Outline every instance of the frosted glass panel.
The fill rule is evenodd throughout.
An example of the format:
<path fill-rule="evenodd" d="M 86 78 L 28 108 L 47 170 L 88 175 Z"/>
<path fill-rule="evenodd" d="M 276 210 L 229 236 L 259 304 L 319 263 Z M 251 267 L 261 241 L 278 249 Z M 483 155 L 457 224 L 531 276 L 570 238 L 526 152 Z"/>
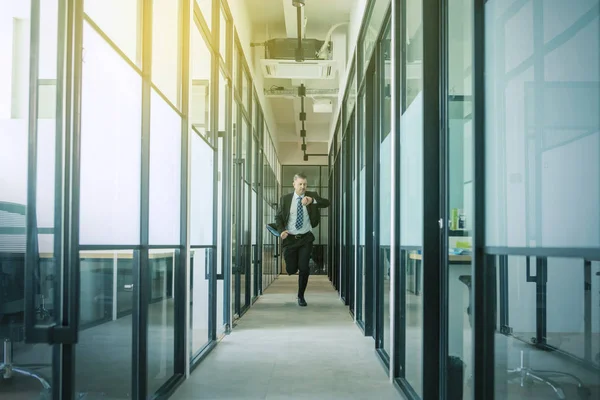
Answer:
<path fill-rule="evenodd" d="M 380 225 L 379 234 L 380 246 L 390 246 L 391 216 L 391 190 L 392 186 L 391 181 L 391 135 L 387 135 L 380 145 L 379 164 L 379 181 L 380 188 L 379 201 Z"/>
<path fill-rule="evenodd" d="M 27 202 L 27 158 L 28 129 L 26 120 L 0 119 L 0 186 L 2 189 L 0 192 L 0 201 L 20 204 L 25 206 Z"/>
<path fill-rule="evenodd" d="M 30 15 L 30 1 L 0 0 L 1 11 L 0 16 L 0 53 L 3 57 L 0 63 L 0 120 L 2 124 L 1 129 L 7 129 L 8 119 L 26 119 L 28 114 L 29 81 L 30 25 L 29 21 Z"/>
<path fill-rule="evenodd" d="M 85 62 L 82 70 L 81 163 L 81 185 L 80 244 L 139 244 L 140 208 L 141 77 L 86 23 L 84 29 Z"/>
<path fill-rule="evenodd" d="M 252 222 L 254 226 L 258 223 L 257 218 L 257 196 L 256 192 L 252 189 Z M 253 228 L 252 230 L 251 228 L 251 241 L 252 245 L 256 245 L 257 243 L 257 230 Z"/>
<path fill-rule="evenodd" d="M 423 224 L 422 220 L 423 212 L 423 109 L 422 91 L 420 92 L 403 115 L 400 121 L 401 152 L 400 156 L 401 170 L 401 218 L 401 245 L 406 246 L 422 246 Z"/>
<path fill-rule="evenodd" d="M 141 64 L 141 47 L 138 40 L 138 29 L 141 24 L 141 14 L 139 11 L 139 0 L 84 0 L 84 11 L 115 44 L 134 62 Z"/>
<path fill-rule="evenodd" d="M 39 70 L 38 75 L 39 79 L 56 79 L 57 66 L 58 30 L 58 0 L 45 0 L 40 2 L 40 33 Z"/>
<path fill-rule="evenodd" d="M 55 184 L 56 166 L 55 162 L 56 148 L 56 76 L 58 24 L 58 0 L 50 0 L 40 3 L 40 37 L 38 94 L 37 181 L 36 185 L 37 195 L 37 224 L 39 228 L 54 228 Z M 53 253 L 53 235 L 40 235 L 38 241 L 39 251 L 43 253 Z"/>
<path fill-rule="evenodd" d="M 227 39 L 227 21 L 225 17 L 223 9 L 221 9 L 220 12 L 220 52 L 221 56 L 225 61 L 226 57 L 226 51 L 228 46 Z"/>
<path fill-rule="evenodd" d="M 363 75 L 367 69 L 370 58 L 377 42 L 383 21 L 390 6 L 390 0 L 373 0 L 372 11 L 365 29 L 362 47 L 363 52 L 360 52 L 362 59 L 362 69 L 359 74 Z"/>
<path fill-rule="evenodd" d="M 231 87 L 227 83 L 227 79 L 223 75 L 222 71 L 220 71 L 219 76 L 219 104 L 218 113 L 219 111 L 218 127 L 219 131 L 224 131 L 228 128 L 226 122 L 226 118 L 227 114 L 226 111 L 227 103 L 227 99 L 231 91 Z"/>
<path fill-rule="evenodd" d="M 150 218 L 149 229 L 149 244 L 178 244 L 180 236 L 180 209 L 181 175 L 181 117 L 153 90 L 151 96 L 150 160 L 149 211 Z"/>
<path fill-rule="evenodd" d="M 55 182 L 55 147 L 55 120 L 38 120 L 38 127 L 37 180 L 36 191 L 37 189 L 37 224 L 38 228 L 54 228 Z M 53 253 L 52 241 L 53 235 L 45 235 L 47 240 L 39 240 L 39 251 L 42 253 Z"/>
<path fill-rule="evenodd" d="M 152 22 L 153 26 L 152 39 L 152 81 L 169 100 L 176 105 L 179 105 L 179 76 L 181 43 L 180 38 L 180 0 L 153 0 L 153 13 Z"/>
<path fill-rule="evenodd" d="M 364 247 L 366 243 L 365 244 L 366 232 L 365 230 L 366 218 L 365 206 L 366 202 L 366 167 L 363 167 L 360 172 L 360 192 L 358 208 L 359 208 L 359 219 L 361 226 L 359 238 L 359 245 Z M 327 230 L 323 233 L 327 236 Z M 324 188 L 324 192 L 328 191 Z"/>
<path fill-rule="evenodd" d="M 214 215 L 213 210 L 214 176 L 214 150 L 196 134 L 193 132 L 191 142 L 191 210 L 190 216 L 191 232 L 191 236 L 190 240 L 192 245 L 215 245 L 213 237 L 213 223 Z"/>
<path fill-rule="evenodd" d="M 222 275 L 223 265 L 223 251 L 221 251 L 223 243 L 223 194 L 223 145 L 223 138 L 218 138 L 218 181 L 216 182 L 217 188 L 217 241 L 216 239 L 217 247 L 217 273 Z"/>
<path fill-rule="evenodd" d="M 190 99 L 190 110 L 189 119 L 192 126 L 205 137 L 209 137 L 210 129 L 210 85 L 211 63 L 211 55 L 205 42 L 200 33 L 197 29 L 193 29 L 191 34 L 192 48 L 191 56 L 192 58 L 192 83 Z"/>
<path fill-rule="evenodd" d="M 202 15 L 207 24 L 209 29 L 211 29 L 212 23 L 212 4 L 213 0 L 195 0 L 199 7 Z"/>
<path fill-rule="evenodd" d="M 600 247 L 600 112 L 600 24 L 598 0 L 584 0 L 573 2 L 549 0 L 538 6 L 532 1 L 526 1 L 522 7 L 512 7 L 514 0 L 493 0 L 486 3 L 486 211 L 486 244 L 492 246 L 535 247 Z M 544 38 L 538 44 L 535 37 Z"/>

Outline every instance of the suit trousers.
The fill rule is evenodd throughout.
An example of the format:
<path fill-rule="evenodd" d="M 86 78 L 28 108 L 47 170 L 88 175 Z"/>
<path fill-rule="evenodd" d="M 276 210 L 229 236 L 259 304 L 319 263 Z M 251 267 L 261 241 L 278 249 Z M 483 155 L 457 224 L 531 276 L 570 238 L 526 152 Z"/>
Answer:
<path fill-rule="evenodd" d="M 299 276 L 298 296 L 303 298 L 307 285 L 310 272 L 309 261 L 311 256 L 313 244 L 315 238 L 311 231 L 307 234 L 295 236 L 296 235 L 289 235 L 282 243 L 283 253 L 286 264 L 286 270 L 289 275 L 292 275 L 298 272 Z"/>

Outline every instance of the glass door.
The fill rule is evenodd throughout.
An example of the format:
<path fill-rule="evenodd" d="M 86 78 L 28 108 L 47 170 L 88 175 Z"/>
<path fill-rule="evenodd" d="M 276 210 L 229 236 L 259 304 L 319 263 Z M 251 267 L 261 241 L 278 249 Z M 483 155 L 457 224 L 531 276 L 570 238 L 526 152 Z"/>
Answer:
<path fill-rule="evenodd" d="M 472 2 L 465 0 L 448 0 L 447 40 L 453 43 L 449 46 L 445 62 L 447 74 L 446 80 L 448 88 L 445 109 L 447 131 L 443 143 L 443 159 L 446 173 L 442 177 L 441 187 L 445 189 L 445 208 L 444 241 L 446 248 L 442 253 L 443 261 L 442 276 L 445 276 L 447 299 L 446 303 L 447 345 L 446 388 L 447 398 L 458 399 L 472 399 L 473 385 L 472 354 L 473 349 L 471 293 L 472 244 L 473 226 L 473 176 L 472 81 Z"/>
<path fill-rule="evenodd" d="M 191 184 L 190 221 L 190 306 L 189 355 L 193 363 L 212 337 L 210 318 L 211 299 L 210 292 L 212 264 L 216 256 L 215 237 L 213 229 L 214 219 L 212 212 L 215 208 L 214 195 L 218 188 L 215 173 L 217 166 L 215 162 L 216 150 L 196 132 L 192 132 L 191 143 L 191 163 L 190 180 Z M 217 314 L 217 335 L 222 329 L 223 321 L 222 312 Z M 219 279 L 222 274 L 218 267 L 215 279 Z M 222 307 L 222 300 L 218 304 Z"/>
<path fill-rule="evenodd" d="M 391 172 L 392 164 L 392 137 L 391 133 L 392 125 L 391 102 L 391 26 L 388 22 L 382 39 L 379 44 L 379 68 L 375 75 L 374 81 L 377 85 L 379 98 L 377 104 L 379 108 L 378 115 L 380 121 L 377 132 L 374 136 L 373 151 L 374 173 L 376 190 L 374 201 L 377 210 L 374 215 L 374 231 L 376 239 L 373 244 L 374 254 L 376 306 L 375 328 L 376 349 L 388 366 L 391 352 L 391 325 L 390 308 L 391 286 L 391 206 L 391 196 L 393 185 Z"/>

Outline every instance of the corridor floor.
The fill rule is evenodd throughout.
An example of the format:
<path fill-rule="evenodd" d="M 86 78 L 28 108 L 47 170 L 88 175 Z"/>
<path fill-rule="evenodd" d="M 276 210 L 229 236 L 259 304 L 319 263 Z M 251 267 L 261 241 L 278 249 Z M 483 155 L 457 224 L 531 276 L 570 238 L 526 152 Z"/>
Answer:
<path fill-rule="evenodd" d="M 373 339 L 364 337 L 325 276 L 311 276 L 306 296 L 308 307 L 299 307 L 296 301 L 297 277 L 280 276 L 255 304 L 238 322 L 231 334 L 225 337 L 171 397 L 175 400 L 208 399 L 264 399 L 268 400 L 285 399 L 345 399 L 401 399 L 402 397 L 389 381 L 375 353 Z"/>

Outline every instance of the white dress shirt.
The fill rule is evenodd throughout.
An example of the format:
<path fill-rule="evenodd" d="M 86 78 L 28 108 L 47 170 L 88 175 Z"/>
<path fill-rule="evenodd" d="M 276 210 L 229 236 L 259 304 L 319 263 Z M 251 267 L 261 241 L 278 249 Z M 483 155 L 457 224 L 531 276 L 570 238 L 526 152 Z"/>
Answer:
<path fill-rule="evenodd" d="M 306 234 L 312 231 L 312 227 L 310 221 L 309 215 L 306 206 L 302 205 L 303 215 L 303 224 L 300 229 L 296 229 L 297 213 L 297 207 L 298 201 L 302 201 L 303 196 L 300 196 L 294 191 L 290 207 L 290 213 L 287 226 L 287 230 L 289 234 L 295 235 L 299 235 Z"/>

